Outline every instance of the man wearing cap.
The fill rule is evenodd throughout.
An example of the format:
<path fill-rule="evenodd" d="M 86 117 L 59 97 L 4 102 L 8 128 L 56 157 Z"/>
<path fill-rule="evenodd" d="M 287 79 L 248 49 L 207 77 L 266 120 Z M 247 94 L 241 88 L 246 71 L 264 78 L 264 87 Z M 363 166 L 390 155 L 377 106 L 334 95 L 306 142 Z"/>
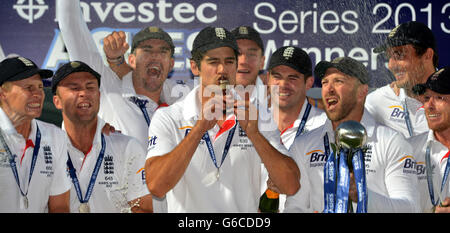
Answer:
<path fill-rule="evenodd" d="M 427 78 L 435 71 L 438 64 L 438 56 L 436 48 L 436 42 L 433 33 L 426 25 L 413 21 L 398 25 L 390 32 L 385 42 L 374 50 L 375 53 L 385 53 L 389 60 L 388 67 L 394 76 L 396 80 L 390 84 L 377 89 L 368 95 L 366 105 L 367 110 L 374 116 L 375 120 L 402 133 L 407 138 L 424 132 L 428 132 L 428 128 L 423 108 L 419 98 L 412 91 L 413 86 L 420 83 L 425 83 Z"/>
<path fill-rule="evenodd" d="M 368 90 L 369 77 L 363 64 L 349 57 L 340 57 L 330 62 L 324 61 L 318 63 L 314 71 L 315 77 L 322 79 L 322 95 L 325 109 L 328 119 L 324 125 L 295 139 L 290 151 L 302 174 L 300 182 L 302 187 L 295 195 L 287 197 L 285 212 L 345 212 L 351 208 L 359 212 L 417 212 L 419 197 L 416 191 L 417 181 L 414 168 L 404 168 L 405 159 L 411 157 L 411 147 L 399 133 L 387 127 L 376 123 L 372 116 L 364 108 L 364 103 Z M 334 132 L 339 124 L 349 120 L 359 122 L 365 127 L 367 134 L 367 142 L 363 147 L 363 154 L 358 153 L 353 167 L 355 172 L 349 173 L 346 161 L 339 161 L 339 167 L 333 166 L 336 149 Z M 340 170 L 340 176 L 336 177 L 336 170 Z M 352 200 L 351 205 L 347 206 L 347 200 Z M 342 176 L 348 178 L 342 180 Z M 344 158 L 341 153 L 340 158 Z"/>
<path fill-rule="evenodd" d="M 418 178 L 421 201 L 421 212 L 450 212 L 450 188 L 448 178 L 450 171 L 449 159 L 450 149 L 450 67 L 446 67 L 436 72 L 429 77 L 425 84 L 419 84 L 416 86 L 417 94 L 423 96 L 425 113 L 430 131 L 413 137 L 408 140 L 413 147 L 417 161 L 416 165 Z"/>
<path fill-rule="evenodd" d="M 324 124 L 327 118 L 324 112 L 308 103 L 306 96 L 306 91 L 312 87 L 314 80 L 312 73 L 312 64 L 310 58 L 307 53 L 300 48 L 292 46 L 286 46 L 278 49 L 271 56 L 268 67 L 269 76 L 268 83 L 271 89 L 271 111 L 278 126 L 283 145 L 289 150 L 295 138 Z M 280 202 L 279 209 L 281 213 L 284 209 L 285 195 L 280 195 Z M 269 187 L 269 192 L 276 191 L 276 187 Z"/>
<path fill-rule="evenodd" d="M 167 196 L 169 212 L 257 212 L 260 193 L 260 164 L 264 162 L 274 183 L 284 192 L 292 194 L 298 190 L 300 173 L 293 160 L 284 154 L 288 152 L 280 143 L 279 131 L 262 131 L 255 106 L 249 103 L 249 95 L 245 94 L 245 104 L 242 100 L 235 102 L 234 98 L 239 99 L 233 87 L 236 82 L 238 48 L 234 36 L 224 28 L 207 27 L 200 31 L 194 40 L 191 61 L 191 68 L 194 74 L 200 76 L 201 84 L 192 90 L 183 100 L 156 112 L 149 130 L 150 137 L 154 139 L 148 150 L 146 165 L 147 182 L 150 192 L 157 197 Z M 227 88 L 224 96 L 218 84 Z M 237 130 L 239 124 L 244 133 Z"/>
<path fill-rule="evenodd" d="M 69 212 L 69 197 L 70 181 L 66 174 L 66 158 L 67 150 L 65 134 L 56 126 L 34 119 L 41 115 L 44 98 L 43 84 L 42 79 L 51 77 L 53 72 L 49 70 L 41 70 L 29 59 L 22 57 L 4 59 L 0 64 L 0 193 L 0 212 L 29 212 L 33 213 L 52 212 Z"/>
<path fill-rule="evenodd" d="M 60 30 L 71 60 L 83 61 L 102 75 L 101 95 L 99 116 L 124 134 L 135 137 L 145 148 L 148 143 L 148 126 L 155 111 L 161 106 L 166 106 L 176 100 L 169 98 L 171 94 L 165 81 L 174 64 L 174 60 L 172 56 L 174 52 L 174 45 L 169 35 L 161 29 L 156 27 L 148 27 L 143 29 L 133 37 L 132 52 L 129 57 L 129 63 L 134 70 L 121 79 L 107 66 L 106 67 L 81 13 L 79 1 L 75 0 L 69 1 L 57 1 L 58 19 Z"/>
<path fill-rule="evenodd" d="M 53 101 L 57 109 L 62 110 L 63 120 L 63 128 L 71 142 L 67 142 L 68 154 L 67 165 L 72 182 L 70 208 L 72 212 L 80 213 L 93 212 L 126 212 L 130 211 L 137 212 L 151 212 L 151 197 L 146 187 L 142 169 L 144 164 L 145 150 L 135 138 L 120 134 L 104 135 L 101 131 L 105 123 L 97 114 L 99 109 L 100 101 L 100 74 L 81 61 L 75 61 L 64 64 L 57 70 L 52 80 Z"/>

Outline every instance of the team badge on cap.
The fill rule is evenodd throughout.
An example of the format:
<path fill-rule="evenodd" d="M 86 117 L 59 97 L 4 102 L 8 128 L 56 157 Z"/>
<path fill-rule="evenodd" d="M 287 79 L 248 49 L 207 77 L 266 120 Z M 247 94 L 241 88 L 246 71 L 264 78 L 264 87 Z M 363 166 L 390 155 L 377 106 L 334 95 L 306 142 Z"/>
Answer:
<path fill-rule="evenodd" d="M 153 33 L 159 32 L 159 28 L 157 27 L 151 26 L 150 28 L 149 26 L 149 31 Z"/>
<path fill-rule="evenodd" d="M 287 60 L 289 60 L 293 55 L 294 51 L 294 47 L 288 47 L 284 50 L 283 55 L 283 57 Z"/>
<path fill-rule="evenodd" d="M 397 25 L 394 29 L 392 29 L 388 36 L 390 38 L 394 37 L 398 29 L 401 25 Z"/>
<path fill-rule="evenodd" d="M 17 57 L 17 59 L 21 61 L 25 66 L 34 66 L 33 62 L 32 62 L 29 60 L 23 57 Z"/>
<path fill-rule="evenodd" d="M 222 40 L 226 38 L 226 33 L 224 29 L 225 28 L 215 28 L 216 36 L 216 37 L 221 39 Z"/>
<path fill-rule="evenodd" d="M 242 26 L 240 27 L 239 28 L 239 34 L 246 35 L 250 34 L 249 33 L 247 27 Z"/>
<path fill-rule="evenodd" d="M 80 63 L 75 61 L 73 62 L 70 63 L 70 64 L 72 68 L 76 68 L 80 66 Z"/>

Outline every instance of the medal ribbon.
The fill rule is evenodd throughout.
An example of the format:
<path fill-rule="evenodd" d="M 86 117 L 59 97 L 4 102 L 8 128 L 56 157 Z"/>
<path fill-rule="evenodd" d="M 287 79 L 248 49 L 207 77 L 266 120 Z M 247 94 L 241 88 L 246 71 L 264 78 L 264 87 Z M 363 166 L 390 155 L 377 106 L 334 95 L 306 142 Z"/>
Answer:
<path fill-rule="evenodd" d="M 76 175 L 76 171 L 71 160 L 69 153 L 68 154 L 68 158 L 67 165 L 69 169 L 69 173 L 75 188 L 80 203 L 88 203 L 94 187 L 96 179 L 102 163 L 106 146 L 106 144 L 103 133 L 102 135 L 101 133 L 101 140 L 102 146 L 94 169 L 88 186 L 86 194 L 84 199 L 83 200 L 81 189 L 79 182 L 79 181 Z"/>
<path fill-rule="evenodd" d="M 16 155 L 12 155 L 12 154 L 1 132 L 0 137 L 0 138 L 8 154 L 10 159 L 9 160 L 12 171 L 22 196 L 26 197 L 28 193 L 28 189 L 27 190 L 25 193 L 20 186 L 20 182 L 19 178 L 16 164 L 15 159 Z M 30 183 L 34 170 L 37 159 L 37 157 L 40 147 L 41 138 L 41 134 L 38 126 L 36 123 L 36 132 L 35 147 L 34 147 L 32 160 L 30 170 L 28 182 L 28 187 Z"/>
<path fill-rule="evenodd" d="M 294 137 L 297 137 L 302 133 L 305 126 L 307 120 L 310 113 L 311 107 L 312 107 L 311 104 L 307 103 L 307 105 L 301 121 L 299 125 L 299 127 L 296 133 L 296 136 Z"/>
<path fill-rule="evenodd" d="M 208 132 L 207 130 L 203 136 L 204 141 L 205 140 L 210 156 L 216 168 L 219 169 L 222 165 L 228 153 L 229 149 L 231 145 L 232 139 L 234 135 L 236 127 L 237 127 L 238 123 L 236 122 L 232 129 L 230 129 L 230 130 L 227 137 L 226 142 L 224 149 L 220 166 L 217 163 L 216 157 L 215 154 L 214 149 L 209 136 Z"/>
<path fill-rule="evenodd" d="M 427 145 L 425 157 L 426 166 L 427 180 L 429 193 L 432 205 L 437 206 L 442 201 L 440 197 L 440 195 L 439 196 L 437 200 L 435 200 L 433 183 L 432 178 L 433 173 L 432 169 L 431 158 L 430 160 L 431 148 L 431 142 Z M 440 192 L 439 194 L 441 194 L 446 183 L 450 172 L 450 158 L 447 159 L 446 167 L 444 171 L 444 175 L 441 184 Z"/>
<path fill-rule="evenodd" d="M 129 100 L 134 103 L 139 107 L 143 114 L 145 119 L 148 126 L 150 125 L 150 118 L 146 109 L 146 107 L 145 107 L 148 102 L 148 100 L 143 100 L 138 98 L 134 96 L 130 97 L 129 96 Z"/>

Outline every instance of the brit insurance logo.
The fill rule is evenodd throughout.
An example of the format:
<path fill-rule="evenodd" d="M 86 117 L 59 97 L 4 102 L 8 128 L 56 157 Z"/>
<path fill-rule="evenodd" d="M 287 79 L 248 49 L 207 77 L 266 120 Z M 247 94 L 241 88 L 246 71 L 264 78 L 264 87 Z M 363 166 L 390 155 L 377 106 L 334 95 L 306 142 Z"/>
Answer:
<path fill-rule="evenodd" d="M 45 4 L 44 0 L 18 0 L 14 6 L 13 4 L 13 9 L 15 9 L 20 17 L 26 20 L 31 24 L 33 21 L 38 19 L 42 17 L 46 10 L 48 10 L 48 6 L 49 5 Z"/>

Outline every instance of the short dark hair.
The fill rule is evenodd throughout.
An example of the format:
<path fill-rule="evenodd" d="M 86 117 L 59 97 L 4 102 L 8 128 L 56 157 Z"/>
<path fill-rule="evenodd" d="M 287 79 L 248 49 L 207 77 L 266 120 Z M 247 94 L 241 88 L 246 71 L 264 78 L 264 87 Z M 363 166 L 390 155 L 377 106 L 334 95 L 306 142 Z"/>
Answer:
<path fill-rule="evenodd" d="M 426 47 L 421 46 L 416 44 L 412 44 L 412 45 L 416 52 L 417 56 L 421 57 L 426 52 L 428 48 Z M 438 66 L 439 57 L 436 51 L 433 48 L 433 64 L 434 68 L 437 68 Z"/>

